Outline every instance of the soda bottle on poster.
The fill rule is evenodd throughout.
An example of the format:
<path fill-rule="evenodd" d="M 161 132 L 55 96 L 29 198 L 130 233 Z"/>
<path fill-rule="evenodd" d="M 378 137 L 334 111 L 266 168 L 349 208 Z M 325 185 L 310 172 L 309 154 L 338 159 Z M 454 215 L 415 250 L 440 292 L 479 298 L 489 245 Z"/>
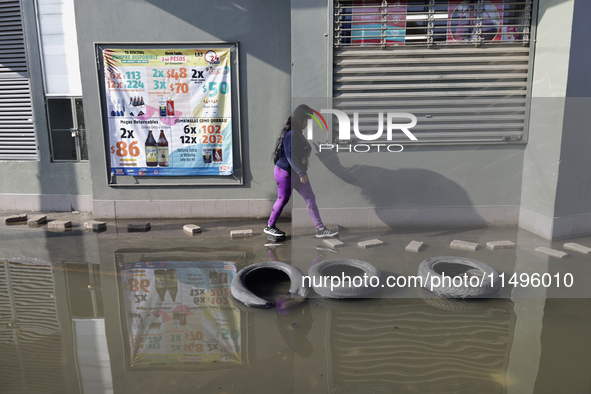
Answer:
<path fill-rule="evenodd" d="M 155 275 L 156 291 L 160 298 L 162 302 L 165 300 L 165 296 L 167 288 L 167 285 L 166 270 L 155 270 L 154 273 Z"/>
<path fill-rule="evenodd" d="M 163 130 L 162 129 L 159 137 L 157 150 L 158 154 L 158 165 L 164 167 L 170 166 L 169 165 L 169 149 L 168 142 L 166 138 Z"/>
<path fill-rule="evenodd" d="M 158 166 L 158 145 L 152 134 L 152 130 L 149 130 L 149 134 L 147 139 L 145 143 L 146 165 L 149 166 Z"/>
<path fill-rule="evenodd" d="M 178 289 L 177 274 L 175 269 L 167 269 L 166 272 L 166 281 L 167 289 L 171 297 L 173 302 L 177 301 L 176 300 L 176 296 L 178 292 Z"/>

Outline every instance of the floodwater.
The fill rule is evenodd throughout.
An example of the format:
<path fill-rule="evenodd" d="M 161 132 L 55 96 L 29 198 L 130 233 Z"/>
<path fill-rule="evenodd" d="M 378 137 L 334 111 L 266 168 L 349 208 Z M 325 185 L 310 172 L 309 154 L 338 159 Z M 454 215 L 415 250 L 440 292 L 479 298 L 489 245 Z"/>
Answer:
<path fill-rule="evenodd" d="M 561 250 L 565 241 L 591 246 L 591 237 L 550 242 L 518 229 L 343 229 L 340 237 L 345 246 L 332 250 L 313 237 L 312 229 L 295 229 L 285 242 L 270 242 L 262 233 L 263 221 L 199 221 L 204 233 L 192 236 L 182 232 L 183 221 L 153 221 L 150 233 L 127 233 L 127 221 L 109 222 L 107 231 L 99 233 L 86 232 L 81 224 L 91 217 L 80 214 L 49 214 L 50 218 L 73 220 L 72 231 L 50 231 L 46 226 L 0 225 L 0 393 L 452 393 L 591 393 L 591 256 L 572 252 L 562 260 L 533 251 L 539 245 Z M 419 263 L 429 257 L 451 255 L 471 258 L 487 263 L 506 275 L 544 273 L 574 276 L 571 288 L 506 286 L 498 299 L 465 301 L 439 299 L 418 288 L 384 288 L 378 299 L 340 301 L 315 298 L 280 309 L 253 309 L 236 304 L 228 294 L 233 274 L 252 263 L 275 260 L 293 264 L 305 273 L 312 264 L 334 258 L 351 258 L 370 262 L 388 276 L 416 275 Z M 253 281 L 257 294 L 274 301 L 285 294 L 290 284 L 285 276 L 273 275 Z M 455 239 L 479 243 L 482 249 L 472 252 L 449 249 L 449 243 Z M 490 251 L 484 247 L 487 241 L 510 240 L 517 243 L 516 249 Z M 230 240 L 230 229 L 251 229 L 256 233 L 252 238 Z M 386 244 L 374 249 L 359 249 L 356 242 L 377 238 Z M 403 251 L 411 239 L 426 243 L 418 254 Z"/>

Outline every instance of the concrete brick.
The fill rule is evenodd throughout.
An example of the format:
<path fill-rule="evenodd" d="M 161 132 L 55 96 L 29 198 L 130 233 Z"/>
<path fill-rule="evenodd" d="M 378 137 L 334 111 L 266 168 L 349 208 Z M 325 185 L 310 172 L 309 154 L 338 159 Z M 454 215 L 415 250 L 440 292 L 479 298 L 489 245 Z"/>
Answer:
<path fill-rule="evenodd" d="M 5 218 L 5 223 L 16 223 L 20 222 L 27 221 L 27 214 L 16 214 L 6 217 Z"/>
<path fill-rule="evenodd" d="M 494 250 L 503 249 L 514 249 L 516 245 L 516 244 L 508 240 L 504 240 L 502 241 L 495 241 L 487 242 L 486 247 L 487 245 L 487 248 L 494 251 Z"/>
<path fill-rule="evenodd" d="M 591 254 L 591 248 L 586 246 L 575 243 L 565 243 L 563 247 L 568 250 L 575 251 L 584 254 Z"/>
<path fill-rule="evenodd" d="M 411 252 L 418 253 L 423 245 L 423 242 L 413 240 L 406 246 L 405 250 L 409 252 Z"/>
<path fill-rule="evenodd" d="M 85 230 L 89 230 L 97 232 L 106 230 L 107 228 L 106 222 L 96 221 L 89 221 L 84 223 Z"/>
<path fill-rule="evenodd" d="M 72 227 L 72 223 L 71 221 L 63 220 L 53 220 L 48 223 L 48 228 L 53 229 L 64 229 Z"/>
<path fill-rule="evenodd" d="M 337 248 L 345 245 L 344 244 L 342 241 L 341 241 L 337 239 L 333 238 L 325 238 L 322 242 L 332 248 Z"/>
<path fill-rule="evenodd" d="M 380 246 L 384 244 L 381 240 L 377 239 L 373 239 L 364 241 L 358 243 L 358 247 L 361 248 L 365 249 L 368 248 L 376 247 Z"/>
<path fill-rule="evenodd" d="M 234 230 L 230 232 L 230 235 L 232 239 L 241 238 L 252 237 L 253 235 L 253 230 L 251 229 L 248 229 L 244 230 Z"/>
<path fill-rule="evenodd" d="M 453 249 L 463 250 L 468 251 L 475 251 L 479 248 L 479 244 L 460 240 L 454 240 L 450 243 L 450 247 Z"/>
<path fill-rule="evenodd" d="M 192 235 L 193 234 L 200 233 L 202 232 L 201 227 L 194 224 L 188 224 L 183 226 L 183 231 L 187 233 Z"/>
<path fill-rule="evenodd" d="M 42 224 L 47 223 L 47 216 L 45 215 L 37 215 L 28 219 L 28 221 L 27 221 L 29 225 L 38 225 Z"/>
<path fill-rule="evenodd" d="M 128 232 L 145 232 L 150 231 L 152 225 L 148 222 L 137 222 L 135 223 L 128 223 L 127 228 Z"/>
<path fill-rule="evenodd" d="M 546 254 L 553 257 L 559 258 L 563 258 L 569 255 L 568 254 L 568 253 L 554 249 L 549 248 L 545 247 L 539 247 L 535 249 L 535 251 Z"/>

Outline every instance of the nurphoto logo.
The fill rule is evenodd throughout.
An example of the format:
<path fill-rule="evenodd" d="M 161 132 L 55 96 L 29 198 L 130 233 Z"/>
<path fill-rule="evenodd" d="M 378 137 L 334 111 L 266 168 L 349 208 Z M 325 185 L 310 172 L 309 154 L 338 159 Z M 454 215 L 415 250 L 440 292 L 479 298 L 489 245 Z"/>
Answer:
<path fill-rule="evenodd" d="M 332 109 L 321 109 L 320 112 L 314 110 L 310 115 L 320 127 L 321 130 L 328 129 L 327 123 L 322 114 L 332 114 L 336 116 L 338 121 L 338 139 L 344 141 L 352 140 L 351 129 L 353 129 L 354 134 L 357 139 L 365 141 L 375 141 L 382 138 L 384 131 L 384 112 L 378 112 L 378 130 L 373 134 L 362 134 L 359 129 L 359 112 L 353 112 L 353 127 L 351 127 L 351 121 L 349 116 L 343 111 Z M 406 137 L 413 141 L 419 140 L 408 130 L 417 125 L 417 118 L 413 114 L 407 113 L 398 113 L 388 112 L 386 115 L 386 140 L 392 141 L 394 132 L 402 131 Z M 342 150 L 360 152 L 369 152 L 372 146 L 376 146 L 378 153 L 381 147 L 385 147 L 390 152 L 402 152 L 403 146 L 399 144 L 357 144 L 353 145 L 329 144 L 319 144 L 319 151 L 336 149 L 337 152 Z M 308 122 L 306 133 L 308 140 L 312 140 L 313 136 L 314 122 Z M 404 123 L 400 123 L 400 119 L 409 120 L 411 122 Z"/>

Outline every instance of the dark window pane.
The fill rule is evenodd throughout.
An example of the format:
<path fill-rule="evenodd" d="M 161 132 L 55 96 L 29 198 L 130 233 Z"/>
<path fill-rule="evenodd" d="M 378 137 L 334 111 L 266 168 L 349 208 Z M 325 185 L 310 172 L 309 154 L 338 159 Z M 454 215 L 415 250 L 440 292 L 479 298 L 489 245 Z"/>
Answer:
<path fill-rule="evenodd" d="M 86 130 L 84 129 L 79 129 L 78 135 L 80 146 L 80 153 L 81 155 L 80 160 L 88 160 L 88 151 L 86 134 Z"/>
<path fill-rule="evenodd" d="M 71 99 L 48 99 L 48 106 L 49 120 L 51 129 L 69 129 L 73 127 L 73 123 L 71 103 Z"/>
<path fill-rule="evenodd" d="M 85 125 L 83 109 L 83 102 L 81 98 L 77 98 L 75 99 L 76 113 L 77 121 L 77 125 L 79 129 L 85 129 Z"/>
<path fill-rule="evenodd" d="M 53 160 L 77 160 L 76 149 L 76 142 L 75 138 L 71 136 L 71 130 L 58 130 L 52 129 L 51 131 L 53 154 Z"/>

